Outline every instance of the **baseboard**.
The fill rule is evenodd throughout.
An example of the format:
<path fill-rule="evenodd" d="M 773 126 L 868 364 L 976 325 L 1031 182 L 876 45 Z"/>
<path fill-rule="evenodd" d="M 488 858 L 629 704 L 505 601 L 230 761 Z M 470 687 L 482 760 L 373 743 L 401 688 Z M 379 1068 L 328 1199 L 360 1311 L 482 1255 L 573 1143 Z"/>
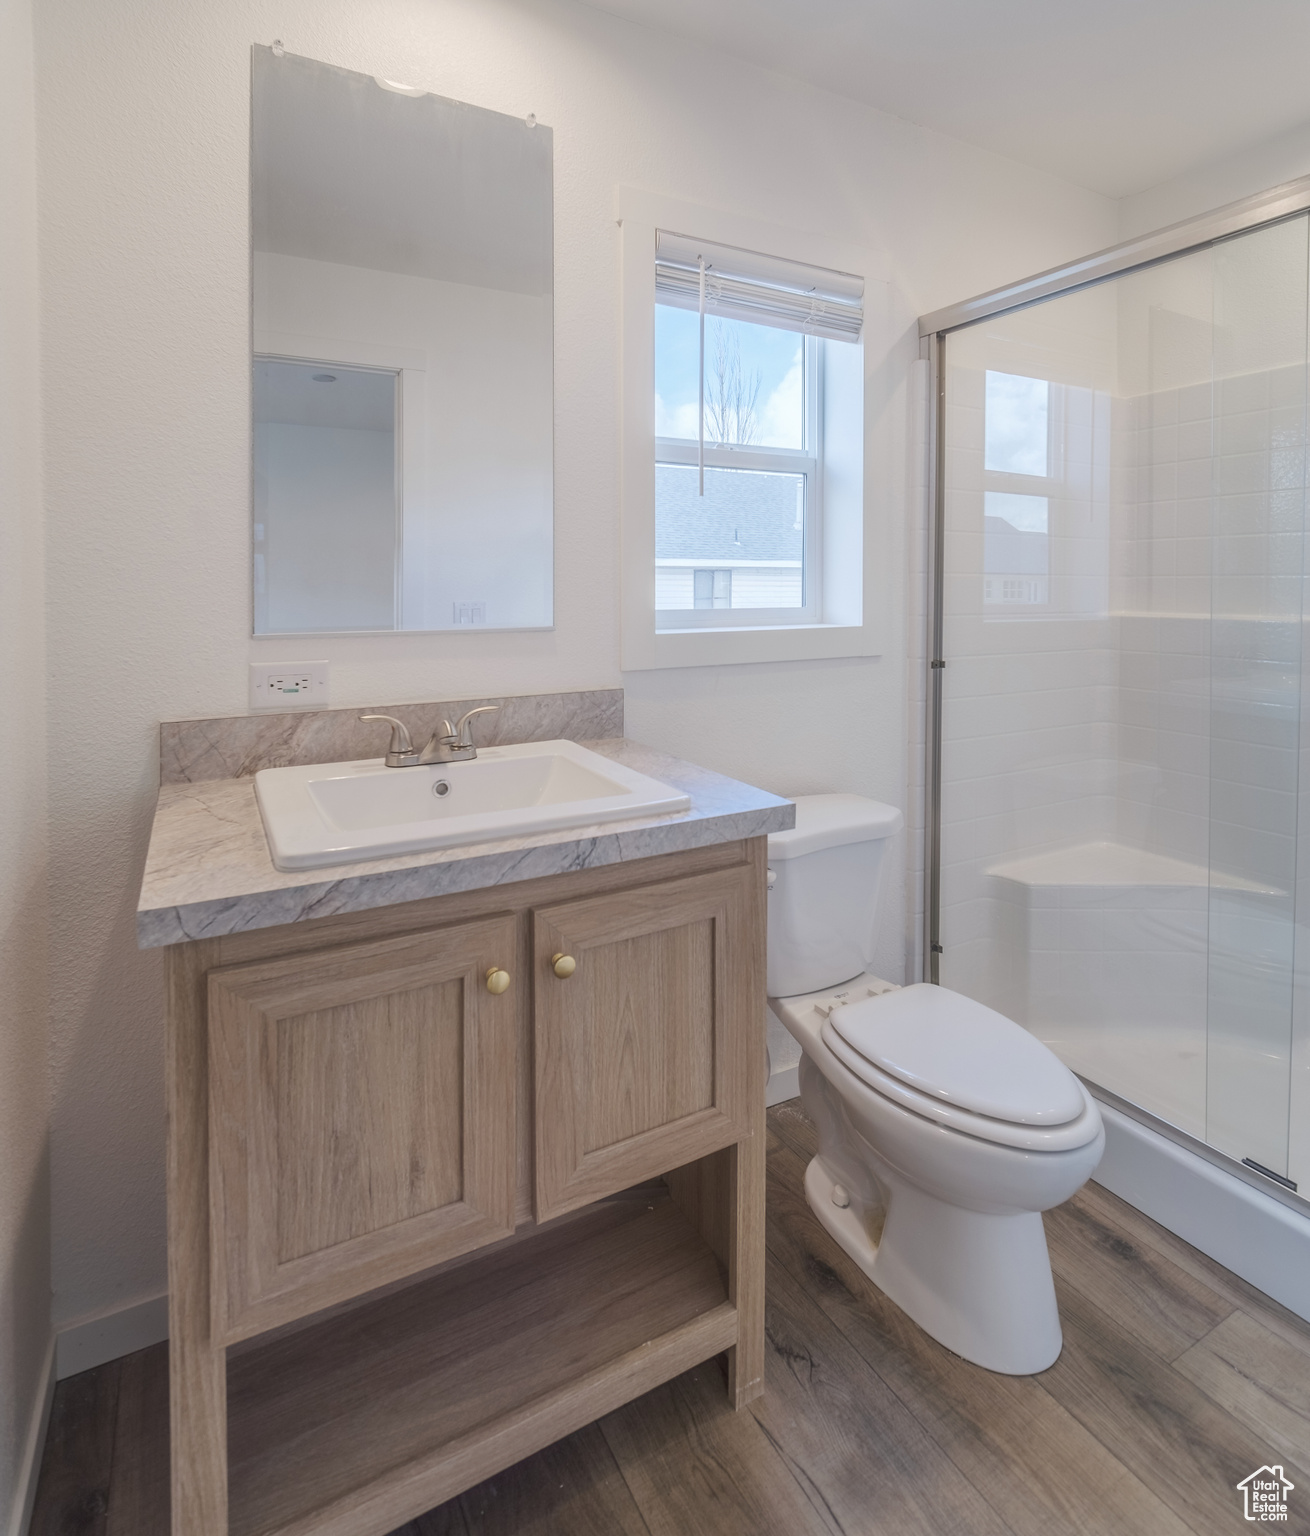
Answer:
<path fill-rule="evenodd" d="M 766 1107 L 771 1107 L 799 1095 L 798 1069 L 801 1052 L 800 1048 L 777 1016 L 766 1004 L 765 1023 L 767 1044 L 768 1074 L 766 1081 Z"/>
<path fill-rule="evenodd" d="M 168 1338 L 168 1298 L 165 1294 L 71 1326 L 57 1334 L 56 1376 L 60 1380 L 163 1341 Z"/>
<path fill-rule="evenodd" d="M 10 1526 L 10 1536 L 28 1536 L 45 1442 L 53 1401 L 56 1378 L 55 1370 L 56 1342 L 53 1335 L 49 1342 L 42 1368 L 41 1389 L 33 1411 L 16 1480 Z"/>
<path fill-rule="evenodd" d="M 1099 1183 L 1301 1317 L 1310 1320 L 1310 1220 L 1306 1216 L 1103 1101 L 1099 1104 L 1106 1129 L 1106 1152 L 1093 1178 Z"/>
<path fill-rule="evenodd" d="M 798 1067 L 792 1066 L 771 1074 L 766 1087 L 766 1107 L 771 1107 L 799 1096 Z"/>

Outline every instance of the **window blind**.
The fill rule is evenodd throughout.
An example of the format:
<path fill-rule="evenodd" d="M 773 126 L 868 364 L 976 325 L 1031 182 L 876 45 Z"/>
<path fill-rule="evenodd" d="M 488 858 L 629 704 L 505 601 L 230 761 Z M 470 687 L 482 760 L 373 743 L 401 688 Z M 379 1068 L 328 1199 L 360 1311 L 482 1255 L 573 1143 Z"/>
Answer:
<path fill-rule="evenodd" d="M 830 339 L 852 342 L 860 340 L 863 321 L 863 279 L 853 275 L 705 241 L 662 230 L 656 233 L 656 301 L 694 311 L 700 307 L 701 263 L 703 258 L 705 278 L 704 312 Z"/>

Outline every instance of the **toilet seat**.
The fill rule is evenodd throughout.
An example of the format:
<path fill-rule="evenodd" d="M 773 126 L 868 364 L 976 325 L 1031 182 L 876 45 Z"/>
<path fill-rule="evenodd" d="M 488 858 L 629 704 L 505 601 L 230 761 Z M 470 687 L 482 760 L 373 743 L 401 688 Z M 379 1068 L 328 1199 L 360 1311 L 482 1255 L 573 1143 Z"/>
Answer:
<path fill-rule="evenodd" d="M 1013 1124 L 965 1111 L 915 1091 L 861 1058 L 825 1021 L 821 1031 L 822 1041 L 834 1057 L 874 1092 L 925 1119 L 963 1135 L 1023 1151 L 1054 1152 L 1073 1150 L 1088 1144 L 1099 1134 L 1101 1118 L 1089 1093 L 1078 1084 L 1084 1102 L 1081 1114 L 1074 1120 L 1062 1126 L 1046 1128 Z"/>
<path fill-rule="evenodd" d="M 823 1042 L 846 1068 L 881 1096 L 947 1128 L 969 1136 L 1022 1150 L 1060 1152 L 1088 1144 L 1099 1133 L 1100 1117 L 1088 1092 L 1049 1049 L 1012 1021 L 974 1001 L 941 987 L 919 984 L 835 1008 L 820 1030 Z"/>
<path fill-rule="evenodd" d="M 1011 1019 L 970 998 L 941 986 L 917 983 L 879 998 L 858 1000 L 831 1013 L 834 1030 L 867 1061 L 916 1090 L 978 1114 L 1018 1124 L 1059 1126 L 1075 1118 L 1083 1108 L 1073 1075 L 1045 1045 Z"/>

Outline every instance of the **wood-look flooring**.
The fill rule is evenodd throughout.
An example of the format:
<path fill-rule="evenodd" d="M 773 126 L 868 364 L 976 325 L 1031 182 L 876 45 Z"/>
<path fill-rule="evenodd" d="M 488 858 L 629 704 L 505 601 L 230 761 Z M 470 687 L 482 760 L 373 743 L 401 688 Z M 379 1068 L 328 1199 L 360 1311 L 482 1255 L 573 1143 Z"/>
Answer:
<path fill-rule="evenodd" d="M 767 1383 L 766 1396 L 738 1415 L 727 1407 L 721 1373 L 714 1363 L 686 1374 L 403 1527 L 395 1536 L 1069 1536 L 1219 1536 L 1245 1529 L 1237 1482 L 1267 1462 L 1281 1463 L 1294 1485 L 1286 1530 L 1310 1536 L 1310 1326 L 1093 1183 L 1046 1221 L 1066 1341 L 1058 1363 L 1037 1378 L 1003 1378 L 968 1364 L 932 1341 L 872 1287 L 811 1216 L 802 1193 L 802 1173 L 814 1146 L 812 1129 L 795 1101 L 769 1112 Z M 31 1536 L 168 1536 L 167 1346 L 163 1344 L 59 1383 L 40 1479 Z"/>

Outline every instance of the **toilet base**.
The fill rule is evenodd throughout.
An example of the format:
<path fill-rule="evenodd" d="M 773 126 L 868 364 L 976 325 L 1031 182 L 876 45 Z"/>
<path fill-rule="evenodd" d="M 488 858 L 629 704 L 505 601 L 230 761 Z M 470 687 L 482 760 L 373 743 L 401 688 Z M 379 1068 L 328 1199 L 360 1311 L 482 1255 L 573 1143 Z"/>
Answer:
<path fill-rule="evenodd" d="M 810 1161 L 804 1178 L 807 1201 L 822 1225 L 871 1281 L 931 1336 L 963 1358 L 1000 1374 L 1029 1375 L 1048 1369 L 1061 1354 L 1062 1336 L 1044 1230 L 1039 1212 L 987 1214 L 952 1206 L 878 1170 L 888 1201 L 880 1235 L 877 1231 L 877 1209 L 850 1195 L 829 1170 L 821 1154 Z"/>

